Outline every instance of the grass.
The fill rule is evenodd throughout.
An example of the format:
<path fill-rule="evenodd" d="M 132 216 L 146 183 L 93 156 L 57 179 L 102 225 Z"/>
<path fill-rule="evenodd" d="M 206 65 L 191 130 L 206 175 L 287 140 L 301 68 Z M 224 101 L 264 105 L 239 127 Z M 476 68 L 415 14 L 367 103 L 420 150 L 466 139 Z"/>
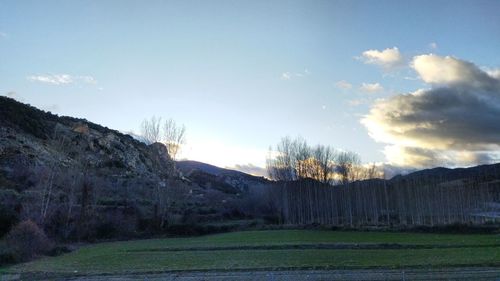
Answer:
<path fill-rule="evenodd" d="M 191 270 L 220 270 L 310 268 L 363 268 L 382 267 L 389 268 L 412 267 L 432 267 L 500 265 L 500 239 L 498 235 L 419 234 L 411 233 L 355 232 L 301 230 L 277 230 L 273 231 L 245 231 L 190 238 L 153 239 L 119 242 L 101 243 L 83 247 L 74 252 L 56 257 L 47 257 L 28 263 L 17 265 L 7 270 L 17 272 L 92 273 L 97 274 L 110 273 Z M 420 249 L 375 249 L 371 250 L 351 249 L 334 250 L 330 249 L 298 249 L 288 248 L 274 250 L 250 249 L 240 250 L 233 247 L 272 245 L 328 244 L 329 243 L 350 243 L 354 244 L 371 243 L 381 244 L 388 243 L 396 243 L 410 245 L 448 246 L 450 248 Z M 208 251 L 193 251 L 192 249 L 202 249 L 209 247 Z M 168 249 L 187 249 L 173 252 Z"/>

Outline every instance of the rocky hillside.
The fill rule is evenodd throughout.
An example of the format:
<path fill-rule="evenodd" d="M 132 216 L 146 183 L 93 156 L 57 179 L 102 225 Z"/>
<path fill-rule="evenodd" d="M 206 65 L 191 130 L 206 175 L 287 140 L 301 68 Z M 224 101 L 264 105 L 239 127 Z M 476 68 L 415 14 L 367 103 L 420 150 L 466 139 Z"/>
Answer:
<path fill-rule="evenodd" d="M 240 207 L 251 182 L 234 181 L 231 177 L 222 179 L 210 174 L 190 173 L 184 176 L 177 170 L 164 145 L 159 143 L 147 145 L 130 136 L 85 120 L 69 117 L 61 117 L 5 97 L 0 97 L 0 236 L 18 221 L 30 219 L 42 226 L 48 234 L 59 239 L 90 239 L 137 235 L 183 229 L 171 227 L 178 224 L 189 225 L 225 219 L 238 219 L 246 216 Z"/>
<path fill-rule="evenodd" d="M 167 178 L 175 175 L 173 162 L 170 158 L 165 147 L 159 143 L 148 146 L 132 138 L 117 131 L 109 129 L 83 119 L 79 119 L 68 117 L 60 117 L 5 97 L 0 97 L 0 169 L 7 175 L 11 173 L 13 164 L 19 169 L 28 166 L 53 166 L 72 167 L 89 171 L 93 173 L 125 177 L 137 176 Z"/>

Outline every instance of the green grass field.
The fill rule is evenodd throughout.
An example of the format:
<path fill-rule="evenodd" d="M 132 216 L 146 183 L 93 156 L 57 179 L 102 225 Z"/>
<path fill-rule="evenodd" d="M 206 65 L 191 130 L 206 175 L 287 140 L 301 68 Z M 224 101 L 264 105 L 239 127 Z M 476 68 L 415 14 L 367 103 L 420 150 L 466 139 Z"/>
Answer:
<path fill-rule="evenodd" d="M 83 247 L 74 252 L 56 257 L 47 257 L 28 263 L 16 265 L 6 269 L 11 272 L 93 273 L 91 274 L 138 272 L 152 272 L 186 270 L 229 270 L 252 269 L 332 268 L 368 268 L 379 267 L 390 268 L 413 267 L 489 266 L 500 266 L 500 237 L 496 235 L 475 235 L 429 234 L 375 232 L 353 232 L 302 230 L 277 230 L 273 231 L 246 231 L 220 234 L 191 238 L 154 239 L 119 242 L 101 243 Z M 387 249 L 383 247 L 388 244 L 407 245 L 408 249 Z M 334 249 L 322 248 L 329 245 L 347 245 L 348 249 Z M 374 249 L 356 249 L 359 245 L 374 244 Z M 265 247 L 273 248 L 266 251 Z"/>

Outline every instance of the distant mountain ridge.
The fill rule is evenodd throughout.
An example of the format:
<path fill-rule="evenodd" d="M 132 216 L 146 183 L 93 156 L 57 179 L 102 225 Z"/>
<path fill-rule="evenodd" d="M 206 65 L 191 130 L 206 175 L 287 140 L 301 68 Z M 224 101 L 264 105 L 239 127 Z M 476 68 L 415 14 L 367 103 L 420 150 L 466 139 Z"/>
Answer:
<path fill-rule="evenodd" d="M 424 178 L 432 178 L 433 180 L 437 180 L 440 178 L 444 181 L 448 181 L 469 178 L 476 176 L 479 176 L 495 178 L 500 178 L 500 162 L 495 164 L 489 164 L 481 165 L 465 168 L 451 168 L 439 167 L 421 170 L 404 175 L 398 175 L 390 179 L 391 181 L 400 180 L 411 179 Z"/>
<path fill-rule="evenodd" d="M 210 174 L 217 176 L 223 175 L 240 176 L 258 179 L 265 179 L 262 177 L 260 177 L 236 170 L 225 168 L 223 168 L 213 165 L 202 162 L 190 160 L 181 160 L 176 162 L 176 166 L 181 172 L 186 173 L 190 172 L 192 170 L 197 169 Z"/>
<path fill-rule="evenodd" d="M 270 182 L 266 179 L 267 178 L 254 176 L 243 172 L 219 167 L 201 162 L 189 160 L 176 161 L 176 167 L 181 173 L 183 175 L 193 180 L 202 185 L 209 183 L 216 186 L 218 185 L 223 186 L 227 185 L 235 188 L 235 192 L 241 192 L 248 191 L 249 188 L 253 186 L 259 186 Z"/>

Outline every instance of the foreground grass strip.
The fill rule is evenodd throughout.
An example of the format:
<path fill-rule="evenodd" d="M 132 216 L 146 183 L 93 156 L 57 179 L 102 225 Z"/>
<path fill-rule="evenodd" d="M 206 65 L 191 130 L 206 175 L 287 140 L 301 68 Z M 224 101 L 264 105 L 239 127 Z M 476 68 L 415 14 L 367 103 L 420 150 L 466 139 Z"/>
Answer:
<path fill-rule="evenodd" d="M 458 266 L 500 266 L 500 256 L 499 237 L 495 235 L 452 235 L 366 232 L 350 232 L 286 230 L 282 231 L 250 231 L 221 234 L 192 238 L 155 239 L 94 244 L 65 255 L 57 257 L 49 257 L 9 268 L 9 272 L 40 272 L 96 274 L 155 272 L 192 270 L 238 270 L 261 269 L 301 269 L 320 268 L 324 269 L 359 268 L 443 267 Z M 415 246 L 415 249 L 322 249 L 314 248 L 323 243 L 327 244 L 352 243 L 396 243 L 403 246 Z M 166 249 L 177 249 L 174 251 L 163 251 Z M 194 250 L 203 248 L 204 251 Z"/>
<path fill-rule="evenodd" d="M 277 250 L 273 251 L 257 250 L 214 251 L 198 252 L 188 251 L 172 253 L 154 252 L 134 253 L 120 252 L 113 255 L 85 254 L 77 253 L 59 257 L 47 258 L 21 266 L 16 269 L 22 272 L 66 272 L 105 273 L 132 272 L 152 272 L 184 270 L 228 270 L 251 269 L 310 268 L 361 268 L 384 267 L 388 268 L 417 267 L 477 266 L 481 265 L 500 266 L 500 248 L 464 248 L 462 249 L 403 250 Z"/>

